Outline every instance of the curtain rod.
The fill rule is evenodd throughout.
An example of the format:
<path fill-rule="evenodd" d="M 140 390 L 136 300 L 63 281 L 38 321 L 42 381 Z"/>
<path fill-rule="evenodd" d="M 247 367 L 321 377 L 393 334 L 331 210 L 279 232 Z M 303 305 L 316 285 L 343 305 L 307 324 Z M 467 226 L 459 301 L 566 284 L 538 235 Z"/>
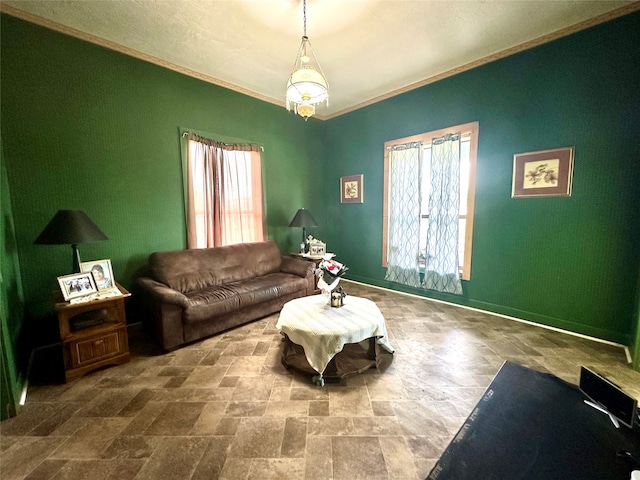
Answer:
<path fill-rule="evenodd" d="M 182 135 L 182 138 L 187 137 L 190 133 L 191 132 L 185 131 L 184 131 Z M 259 146 L 261 151 L 264 152 L 264 147 L 260 145 Z M 225 142 L 220 142 L 223 143 L 227 143 Z"/>
<path fill-rule="evenodd" d="M 460 133 L 460 135 L 461 139 L 465 139 L 471 136 L 472 131 L 466 131 L 462 132 L 458 132 L 452 133 L 450 134 Z M 430 145 L 433 138 L 427 140 L 425 137 L 425 140 L 417 140 L 413 142 L 408 142 L 406 143 L 411 143 L 422 142 L 423 144 Z M 390 150 L 395 146 L 399 145 L 403 145 L 402 143 L 398 143 L 391 146 L 386 147 L 386 150 Z"/>

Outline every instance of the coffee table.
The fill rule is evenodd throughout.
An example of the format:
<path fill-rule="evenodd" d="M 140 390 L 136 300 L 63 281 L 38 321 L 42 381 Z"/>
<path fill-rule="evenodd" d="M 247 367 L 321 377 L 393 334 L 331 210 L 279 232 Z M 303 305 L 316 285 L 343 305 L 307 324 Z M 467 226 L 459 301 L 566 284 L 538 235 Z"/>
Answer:
<path fill-rule="evenodd" d="M 276 326 L 283 335 L 286 343 L 282 359 L 284 366 L 307 370 L 304 366 L 292 360 L 302 347 L 306 361 L 313 371 L 319 374 L 313 377 L 314 384 L 323 386 L 325 371 L 334 358 L 347 346 L 354 352 L 364 352 L 365 362 L 343 362 L 347 366 L 347 371 L 340 372 L 338 376 L 342 377 L 349 374 L 358 373 L 373 366 L 379 366 L 379 346 L 391 354 L 395 350 L 389 341 L 383 315 L 373 301 L 355 296 L 345 296 L 343 307 L 330 307 L 327 295 L 314 295 L 291 300 L 283 306 Z"/>

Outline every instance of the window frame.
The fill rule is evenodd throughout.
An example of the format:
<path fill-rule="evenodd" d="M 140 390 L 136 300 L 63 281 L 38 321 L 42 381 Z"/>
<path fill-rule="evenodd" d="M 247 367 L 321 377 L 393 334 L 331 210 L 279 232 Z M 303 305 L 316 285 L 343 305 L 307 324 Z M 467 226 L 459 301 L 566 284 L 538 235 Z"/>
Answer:
<path fill-rule="evenodd" d="M 259 160 L 259 168 L 254 171 L 260 175 L 258 180 L 253 173 L 249 177 L 254 185 L 253 193 L 259 191 L 255 198 L 261 205 L 262 211 L 259 230 L 262 234 L 262 240 L 266 239 L 266 206 L 265 201 L 266 189 L 264 183 L 264 168 L 265 163 L 263 157 L 264 148 L 257 142 L 198 131 L 181 129 L 182 171 L 185 224 L 185 240 L 187 248 L 207 248 L 197 240 L 198 234 L 189 227 L 189 204 L 190 200 L 189 175 L 189 153 L 191 136 L 199 137 L 205 145 L 209 142 L 219 144 L 222 149 L 233 154 L 240 152 L 249 153 L 252 160 L 257 153 Z M 201 216 L 202 210 L 194 212 L 196 217 Z M 231 244 L 222 240 L 221 246 Z M 254 241 L 259 241 L 258 235 Z M 199 142 L 198 138 L 193 141 Z M 195 222 L 192 227 L 196 228 Z M 214 168 L 219 169 L 219 165 Z"/>
<path fill-rule="evenodd" d="M 388 265 L 389 186 L 389 165 L 391 148 L 396 145 L 412 142 L 422 142 L 426 145 L 431 144 L 433 138 L 441 137 L 449 133 L 460 132 L 462 138 L 469 136 L 470 141 L 469 148 L 469 182 L 467 194 L 467 211 L 465 221 L 465 238 L 464 257 L 462 263 L 461 280 L 471 280 L 471 266 L 475 192 L 478 144 L 479 128 L 479 121 L 467 123 L 427 132 L 402 138 L 390 140 L 384 143 L 384 180 L 383 203 L 383 228 L 382 251 L 382 265 L 385 269 Z"/>

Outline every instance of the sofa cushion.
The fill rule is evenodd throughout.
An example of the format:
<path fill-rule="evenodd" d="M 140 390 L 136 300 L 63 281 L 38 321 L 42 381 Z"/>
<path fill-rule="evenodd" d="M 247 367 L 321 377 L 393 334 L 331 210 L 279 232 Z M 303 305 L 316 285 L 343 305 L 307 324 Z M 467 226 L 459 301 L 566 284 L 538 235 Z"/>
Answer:
<path fill-rule="evenodd" d="M 261 242 L 245 243 L 212 248 L 161 252 L 152 253 L 149 258 L 149 265 L 155 279 L 167 285 L 173 289 L 185 293 L 203 290 L 213 287 L 246 280 L 280 271 L 281 257 L 277 244 L 272 241 Z"/>
<path fill-rule="evenodd" d="M 184 312 L 184 322 L 189 323 L 207 320 L 242 308 L 260 303 L 300 291 L 306 291 L 306 279 L 294 275 L 279 272 L 248 280 L 210 287 L 199 291 L 186 293 L 189 305 Z"/>
<path fill-rule="evenodd" d="M 239 294 L 241 301 L 241 306 L 252 305 L 270 300 L 274 298 L 281 297 L 300 291 L 306 291 L 306 280 L 298 276 L 286 273 L 278 272 L 243 282 L 243 289 Z"/>
<path fill-rule="evenodd" d="M 237 290 L 242 287 L 240 283 L 231 284 L 216 286 L 186 294 L 188 301 L 188 306 L 184 311 L 183 318 L 185 322 L 207 320 L 226 313 L 237 310 L 240 306 L 240 299 Z"/>

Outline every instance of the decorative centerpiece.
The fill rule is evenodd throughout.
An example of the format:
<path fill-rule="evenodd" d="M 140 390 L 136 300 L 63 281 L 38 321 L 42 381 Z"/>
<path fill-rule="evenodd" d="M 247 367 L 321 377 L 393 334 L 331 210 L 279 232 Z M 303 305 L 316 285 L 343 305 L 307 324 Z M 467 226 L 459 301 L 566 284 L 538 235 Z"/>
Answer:
<path fill-rule="evenodd" d="M 343 305 L 343 300 L 346 295 L 342 287 L 337 288 L 341 276 L 349 270 L 345 265 L 332 259 L 330 255 L 326 255 L 319 264 L 315 272 L 318 279 L 317 285 L 322 292 L 329 297 L 329 303 L 331 306 L 340 307 Z"/>

